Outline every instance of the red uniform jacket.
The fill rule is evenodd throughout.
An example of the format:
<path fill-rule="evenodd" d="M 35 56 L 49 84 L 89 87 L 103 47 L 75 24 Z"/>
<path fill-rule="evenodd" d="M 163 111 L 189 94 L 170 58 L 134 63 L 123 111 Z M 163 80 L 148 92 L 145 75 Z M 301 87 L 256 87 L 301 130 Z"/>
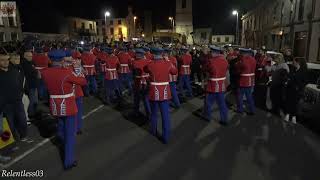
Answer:
<path fill-rule="evenodd" d="M 175 57 L 171 56 L 169 56 L 169 60 L 173 65 L 173 66 L 177 68 L 178 66 L 177 59 Z M 176 73 L 175 75 L 169 74 L 170 83 L 171 82 L 177 82 L 178 76 Z"/>
<path fill-rule="evenodd" d="M 153 61 L 149 64 L 144 69 L 146 73 L 149 73 L 150 77 L 149 100 L 154 101 L 164 101 L 170 99 L 171 99 L 171 93 L 169 83 L 169 74 L 177 74 L 177 69 L 173 66 L 171 62 L 164 60 L 157 60 Z"/>
<path fill-rule="evenodd" d="M 124 74 L 132 72 L 130 70 L 130 68 L 132 61 L 131 57 L 128 53 L 124 52 L 120 52 L 118 55 L 119 60 L 120 64 L 120 66 L 119 73 Z"/>
<path fill-rule="evenodd" d="M 33 57 L 32 58 L 35 65 L 35 69 L 38 70 L 39 77 L 41 77 L 41 73 L 43 69 L 48 68 L 48 67 L 50 60 L 51 59 L 47 58 L 49 57 L 43 54 L 33 54 Z"/>
<path fill-rule="evenodd" d="M 120 67 L 120 63 L 118 57 L 112 54 L 113 55 L 108 55 L 106 58 L 106 68 L 105 79 L 108 80 L 113 80 L 118 79 L 118 73 L 117 71 Z"/>
<path fill-rule="evenodd" d="M 81 60 L 75 59 L 72 60 L 75 62 L 71 65 L 67 67 L 75 73 L 77 77 L 85 77 L 83 73 L 81 72 L 83 71 L 81 66 L 78 65 L 81 65 Z M 75 96 L 76 98 L 81 97 L 85 96 L 84 95 L 81 85 L 75 85 Z"/>
<path fill-rule="evenodd" d="M 225 92 L 226 88 L 226 74 L 228 67 L 228 63 L 226 59 L 225 59 L 223 55 L 216 55 L 218 56 L 214 56 L 208 61 L 207 65 L 206 70 L 208 73 L 209 77 L 207 85 L 206 90 L 208 93 L 216 93 Z"/>
<path fill-rule="evenodd" d="M 136 60 L 132 63 L 133 69 L 133 70 L 137 73 L 134 80 L 135 88 L 137 89 L 141 89 L 147 85 L 147 81 L 149 78 L 149 74 L 144 72 L 144 68 L 150 63 L 151 63 L 151 60 L 143 59 L 138 59 L 140 60 Z"/>
<path fill-rule="evenodd" d="M 134 51 L 128 51 L 129 56 L 130 55 L 132 59 L 135 59 L 136 56 Z"/>
<path fill-rule="evenodd" d="M 86 75 L 95 75 L 96 73 L 95 64 L 96 60 L 96 56 L 90 53 L 86 52 L 84 52 L 83 54 L 82 52 L 81 58 L 83 66 L 86 71 Z"/>
<path fill-rule="evenodd" d="M 269 66 L 268 57 L 267 55 L 261 55 L 259 56 L 258 56 L 256 67 L 256 79 L 258 80 L 263 79 L 268 77 L 268 73 L 265 70 L 265 68 L 268 64 Z"/>
<path fill-rule="evenodd" d="M 242 87 L 251 87 L 255 85 L 255 75 L 256 65 L 256 61 L 253 57 L 244 55 L 240 59 L 240 60 L 237 65 L 237 70 L 240 76 L 239 82 L 239 86 Z"/>
<path fill-rule="evenodd" d="M 95 47 L 95 48 L 92 49 L 92 53 L 96 56 L 98 56 L 100 52 L 100 50 L 99 49 Z"/>
<path fill-rule="evenodd" d="M 149 51 L 145 53 L 145 55 L 146 59 L 151 60 L 155 59 L 154 58 L 153 53 L 152 55 Z"/>
<path fill-rule="evenodd" d="M 74 72 L 70 69 L 66 68 L 60 68 L 55 67 L 51 68 L 43 69 L 42 76 L 47 88 L 50 95 L 50 101 L 49 99 L 50 107 L 50 111 L 53 116 L 74 116 L 77 112 L 77 108 L 75 98 L 75 85 L 79 85 L 82 86 L 86 85 L 86 79 L 83 77 L 77 77 Z"/>
<path fill-rule="evenodd" d="M 98 60 L 99 58 L 100 62 L 100 71 L 103 73 L 107 72 L 106 71 L 106 59 L 108 55 L 109 54 L 103 53 L 105 52 L 100 52 L 97 57 Z"/>
<path fill-rule="evenodd" d="M 180 64 L 179 75 L 190 75 L 191 71 L 190 67 L 192 63 L 192 56 L 189 54 L 185 54 L 181 56 L 179 60 L 180 62 Z"/>

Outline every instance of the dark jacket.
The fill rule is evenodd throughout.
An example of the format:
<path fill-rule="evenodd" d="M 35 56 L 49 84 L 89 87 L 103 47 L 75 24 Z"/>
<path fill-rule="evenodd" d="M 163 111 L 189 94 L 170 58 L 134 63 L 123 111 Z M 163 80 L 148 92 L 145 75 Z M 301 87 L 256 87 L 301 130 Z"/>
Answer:
<path fill-rule="evenodd" d="M 307 83 L 307 77 L 306 79 L 307 74 L 306 70 L 300 69 L 298 70 L 294 70 L 290 72 L 287 85 L 287 88 L 289 92 L 289 95 L 298 95 L 300 98 L 303 95 L 304 89 Z"/>
<path fill-rule="evenodd" d="M 27 90 L 37 88 L 38 84 L 38 77 L 37 79 L 38 74 L 37 70 L 34 67 L 32 61 L 27 61 L 27 60 L 23 58 L 21 62 L 22 69 L 23 69 L 26 80 L 25 89 Z"/>
<path fill-rule="evenodd" d="M 5 105 L 9 104 L 13 104 L 17 101 L 22 100 L 23 92 L 23 72 L 19 71 L 18 68 L 14 67 L 15 66 L 11 65 L 10 64 L 8 72 L 1 70 L 0 71 L 0 86 L 1 84 L 0 93 L 0 112 L 2 112 Z"/>

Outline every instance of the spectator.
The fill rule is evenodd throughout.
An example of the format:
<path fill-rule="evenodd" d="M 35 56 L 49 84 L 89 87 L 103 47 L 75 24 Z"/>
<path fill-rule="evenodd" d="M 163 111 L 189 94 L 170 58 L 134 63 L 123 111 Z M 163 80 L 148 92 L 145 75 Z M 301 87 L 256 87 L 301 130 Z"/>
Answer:
<path fill-rule="evenodd" d="M 6 75 L 7 70 L 8 72 L 9 60 L 9 56 L 5 55 L 5 53 L 4 52 L 0 52 L 0 85 L 4 87 L 0 88 L 0 135 L 2 135 L 3 131 L 3 110 L 8 100 L 7 92 L 7 88 L 4 88 L 8 86 L 7 83 L 5 87 L 3 85 L 5 84 L 7 76 Z M 0 162 L 6 162 L 10 160 L 11 160 L 11 158 L 7 156 L 4 156 L 0 154 Z"/>
<path fill-rule="evenodd" d="M 38 73 L 36 69 L 34 67 L 32 61 L 32 52 L 29 50 L 28 50 L 23 54 L 23 58 L 21 62 L 22 68 L 23 68 L 26 80 L 25 87 L 26 93 L 28 96 L 30 101 L 29 106 L 27 111 L 28 113 L 29 118 L 33 118 L 35 114 L 37 105 L 38 103 L 37 91 L 38 83 Z"/>
<path fill-rule="evenodd" d="M 296 117 L 298 109 L 298 105 L 301 98 L 303 94 L 305 85 L 307 84 L 306 79 L 307 70 L 307 66 L 306 62 L 304 58 L 295 58 L 293 61 L 294 70 L 290 72 L 286 90 L 287 96 L 289 98 L 286 98 L 287 113 L 285 117 L 285 121 L 289 122 L 290 118 L 292 119 L 292 123 L 296 124 Z"/>
<path fill-rule="evenodd" d="M 192 81 L 196 84 L 197 84 L 201 85 L 202 79 L 201 63 L 200 60 L 200 54 L 195 48 L 192 52 L 192 57 L 191 74 L 191 81 Z M 196 83 L 194 75 L 198 76 L 197 77 L 198 83 Z"/>
<path fill-rule="evenodd" d="M 276 114 L 281 116 L 285 110 L 285 102 L 284 95 L 285 89 L 285 84 L 287 80 L 288 75 L 290 71 L 288 66 L 285 62 L 282 54 L 278 55 L 276 55 L 273 60 L 275 64 L 271 66 L 266 66 L 265 68 L 267 72 L 271 72 L 272 78 L 270 90 L 270 96 L 272 103 L 272 112 Z"/>
<path fill-rule="evenodd" d="M 8 96 L 9 100 L 6 104 L 4 109 L 4 113 L 8 120 L 10 128 L 13 134 L 15 139 L 24 142 L 29 143 L 33 142 L 32 140 L 27 138 L 27 124 L 26 117 L 22 100 L 23 95 L 24 91 L 24 73 L 22 68 L 20 64 L 20 56 L 16 54 L 10 54 L 10 64 L 6 72 L 2 72 L 3 76 L 2 76 L 4 84 L 6 84 L 5 90 L 6 92 L 6 96 Z"/>

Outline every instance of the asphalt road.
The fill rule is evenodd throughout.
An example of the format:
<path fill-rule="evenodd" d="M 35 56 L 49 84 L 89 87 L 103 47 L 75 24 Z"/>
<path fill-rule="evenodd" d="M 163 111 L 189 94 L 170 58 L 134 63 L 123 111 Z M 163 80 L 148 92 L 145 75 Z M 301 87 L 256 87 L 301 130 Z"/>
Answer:
<path fill-rule="evenodd" d="M 162 180 L 166 179 L 179 180 L 210 180 L 214 179 L 219 180 L 320 180 L 319 166 L 320 162 L 320 138 L 301 125 L 294 125 L 286 123 L 275 117 L 267 117 L 265 112 L 259 110 L 255 116 L 241 116 L 230 111 L 231 122 L 229 126 L 225 127 L 219 125 L 216 120 L 209 122 L 202 120 L 198 115 L 203 103 L 202 98 L 195 98 L 183 104 L 182 109 L 171 111 L 172 129 L 172 136 L 168 145 L 164 145 L 156 138 L 149 134 L 149 123 L 143 118 L 135 118 L 130 114 L 131 104 L 125 104 L 119 107 L 102 106 L 99 100 L 88 97 L 85 101 L 85 122 L 84 134 L 77 137 L 76 154 L 79 163 L 77 167 L 69 171 L 64 171 L 59 152 L 52 139 L 48 139 L 54 134 L 54 120 L 48 118 L 32 125 L 29 130 L 31 135 L 36 141 L 30 145 L 19 144 L 20 150 L 14 154 L 14 158 L 18 161 L 2 166 L 7 170 L 19 171 L 24 170 L 28 171 L 43 170 L 44 176 L 40 178 L 28 178 L 32 179 L 69 180 L 136 180 Z M 214 117 L 218 118 L 219 114 L 215 109 Z M 22 179 L 20 178 L 9 178 L 1 177 L 1 179 Z M 31 149 L 28 154 L 24 152 Z M 158 131 L 161 132 L 161 124 Z"/>

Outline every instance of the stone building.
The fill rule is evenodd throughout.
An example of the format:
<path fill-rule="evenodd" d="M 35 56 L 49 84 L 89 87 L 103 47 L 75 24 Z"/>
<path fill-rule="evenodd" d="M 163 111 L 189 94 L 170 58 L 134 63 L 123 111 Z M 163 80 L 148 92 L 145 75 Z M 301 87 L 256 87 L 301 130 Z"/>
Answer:
<path fill-rule="evenodd" d="M 20 14 L 17 5 L 14 11 L 11 15 L 5 15 L 1 13 L 0 18 L 0 43 L 2 42 L 15 41 L 22 40 L 22 32 L 21 27 Z M 1 2 L 1 6 L 3 2 Z"/>
<path fill-rule="evenodd" d="M 319 50 L 320 40 L 320 0 L 271 0 L 269 1 L 265 1 L 257 6 L 256 8 L 250 11 L 242 17 L 242 38 L 241 42 L 242 46 L 254 48 L 260 47 L 264 44 L 268 49 L 279 50 L 286 48 L 292 48 L 295 56 L 302 57 L 306 57 L 307 60 L 311 62 L 320 62 L 320 54 Z"/>
<path fill-rule="evenodd" d="M 104 19 L 100 19 L 96 20 L 97 24 L 97 40 L 100 42 L 106 42 L 104 41 L 110 42 L 111 40 L 122 41 L 128 41 L 128 30 L 127 23 L 125 18 L 107 18 L 106 20 Z"/>
<path fill-rule="evenodd" d="M 193 44 L 193 38 L 191 34 L 192 32 L 193 34 L 193 21 L 192 4 L 192 0 L 176 0 L 176 8 L 175 27 L 175 32 L 181 35 L 182 43 Z"/>
<path fill-rule="evenodd" d="M 197 44 L 207 44 L 211 43 L 212 37 L 212 28 L 195 28 L 193 34 L 194 43 Z"/>
<path fill-rule="evenodd" d="M 96 21 L 92 20 L 75 17 L 66 17 L 61 24 L 63 25 L 61 25 L 59 34 L 66 34 L 68 35 L 70 39 L 77 40 L 82 40 L 90 42 L 96 42 L 97 40 L 97 28 Z"/>

